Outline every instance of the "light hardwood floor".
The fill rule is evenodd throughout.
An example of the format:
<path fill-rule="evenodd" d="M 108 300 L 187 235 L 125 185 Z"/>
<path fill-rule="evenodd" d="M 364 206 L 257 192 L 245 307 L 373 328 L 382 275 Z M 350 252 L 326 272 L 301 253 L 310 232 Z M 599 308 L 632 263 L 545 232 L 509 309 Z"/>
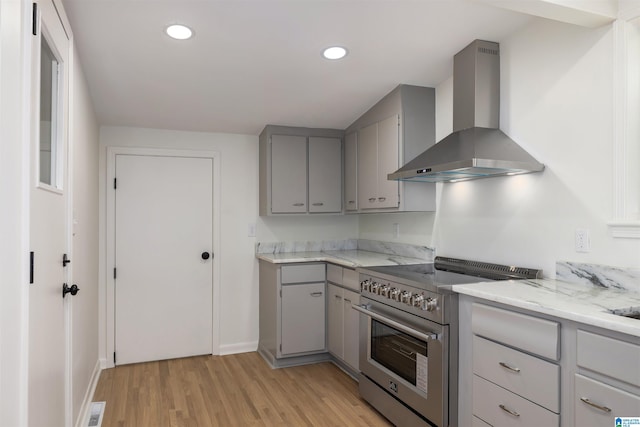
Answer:
<path fill-rule="evenodd" d="M 332 364 L 325 363 L 272 370 L 256 352 L 222 356 L 203 356 L 122 366 L 102 371 L 93 401 L 107 401 L 102 427 L 159 427 L 256 426 L 391 426 L 384 418 L 358 396 L 357 382 Z"/>

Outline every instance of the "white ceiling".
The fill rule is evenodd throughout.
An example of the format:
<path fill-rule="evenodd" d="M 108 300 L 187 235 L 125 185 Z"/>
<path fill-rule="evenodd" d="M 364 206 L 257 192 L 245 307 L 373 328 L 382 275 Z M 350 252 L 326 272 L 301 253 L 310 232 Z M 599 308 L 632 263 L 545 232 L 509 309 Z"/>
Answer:
<path fill-rule="evenodd" d="M 184 130 L 256 134 L 267 124 L 344 129 L 384 95 L 400 83 L 434 86 L 452 75 L 452 56 L 476 38 L 499 42 L 532 19 L 524 15 L 465 0 L 68 0 L 64 1 L 100 124 Z M 195 29 L 195 37 L 187 41 L 172 40 L 162 32 L 170 23 L 184 23 Z M 351 53 L 342 61 L 326 61 L 321 56 L 322 48 L 335 44 L 347 47 Z"/>

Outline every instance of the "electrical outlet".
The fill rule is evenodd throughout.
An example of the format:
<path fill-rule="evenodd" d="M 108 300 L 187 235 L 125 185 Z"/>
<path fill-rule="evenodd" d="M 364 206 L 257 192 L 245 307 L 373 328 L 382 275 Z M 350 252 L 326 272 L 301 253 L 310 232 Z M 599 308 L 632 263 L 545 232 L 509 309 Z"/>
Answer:
<path fill-rule="evenodd" d="M 589 230 L 585 229 L 575 229 L 575 252 L 590 252 L 591 247 L 590 246 L 590 235 Z"/>
<path fill-rule="evenodd" d="M 393 237 L 397 239 L 398 237 L 399 239 L 399 224 L 397 223 L 393 223 Z"/>
<path fill-rule="evenodd" d="M 248 232 L 248 237 L 255 237 L 256 235 L 256 224 L 254 223 L 249 223 L 248 226 L 247 230 Z"/>

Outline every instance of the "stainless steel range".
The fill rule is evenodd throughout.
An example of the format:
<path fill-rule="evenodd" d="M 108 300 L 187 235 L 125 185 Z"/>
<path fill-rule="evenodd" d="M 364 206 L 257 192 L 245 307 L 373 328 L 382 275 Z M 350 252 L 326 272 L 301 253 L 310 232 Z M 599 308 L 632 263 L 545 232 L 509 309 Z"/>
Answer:
<path fill-rule="evenodd" d="M 398 427 L 419 426 L 457 427 L 458 337 L 458 296 L 450 290 L 453 285 L 486 281 L 541 277 L 541 270 L 441 257 L 436 257 L 435 263 L 364 268 L 359 269 L 361 285 L 361 304 L 352 307 L 360 313 L 360 366 L 359 388 L 361 396 Z"/>

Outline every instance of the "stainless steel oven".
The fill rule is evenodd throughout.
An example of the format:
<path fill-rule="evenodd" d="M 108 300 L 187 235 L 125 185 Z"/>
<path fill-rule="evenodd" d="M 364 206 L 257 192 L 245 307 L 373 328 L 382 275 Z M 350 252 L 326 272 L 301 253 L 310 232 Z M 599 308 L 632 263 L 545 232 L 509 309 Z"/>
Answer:
<path fill-rule="evenodd" d="M 426 264 L 360 268 L 361 304 L 352 307 L 360 312 L 360 365 L 359 388 L 361 396 L 398 427 L 426 426 L 458 427 L 458 299 L 451 287 L 456 284 L 509 279 L 536 278 L 541 275 L 541 270 L 441 257 L 436 257 L 434 263 Z"/>
<path fill-rule="evenodd" d="M 360 369 L 365 378 L 361 378 L 361 394 L 376 394 L 380 385 L 384 385 L 388 393 L 395 397 L 400 405 L 408 405 L 426 419 L 419 418 L 411 411 L 395 411 L 393 422 L 397 425 L 405 426 L 418 425 L 429 425 L 428 420 L 439 426 L 448 424 L 446 403 L 443 397 L 448 395 L 448 326 L 435 323 L 415 315 L 394 309 L 363 296 L 360 306 L 354 307 L 363 314 L 360 319 L 360 330 L 367 332 L 360 335 Z"/>

